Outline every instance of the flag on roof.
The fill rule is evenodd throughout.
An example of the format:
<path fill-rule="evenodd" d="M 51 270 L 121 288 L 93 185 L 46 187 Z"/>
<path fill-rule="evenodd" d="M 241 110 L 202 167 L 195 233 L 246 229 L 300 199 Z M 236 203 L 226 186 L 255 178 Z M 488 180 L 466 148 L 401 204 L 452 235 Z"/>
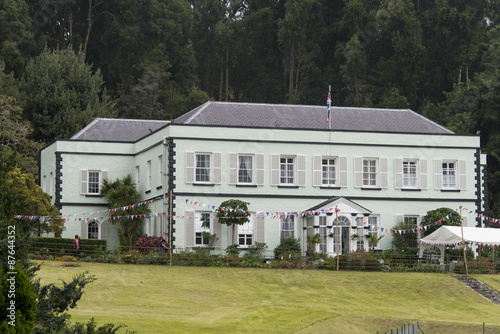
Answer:
<path fill-rule="evenodd" d="M 330 87 L 329 90 L 327 98 L 327 113 L 326 120 L 327 122 L 330 121 L 331 111 L 331 98 Z"/>

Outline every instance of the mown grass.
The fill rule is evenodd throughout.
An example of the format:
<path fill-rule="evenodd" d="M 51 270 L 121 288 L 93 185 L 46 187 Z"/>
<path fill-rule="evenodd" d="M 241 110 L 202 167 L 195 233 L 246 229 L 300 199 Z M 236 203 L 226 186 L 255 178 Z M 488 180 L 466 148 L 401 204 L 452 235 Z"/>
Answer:
<path fill-rule="evenodd" d="M 143 333 L 364 333 L 388 332 L 408 322 L 413 323 L 418 320 L 425 333 L 482 333 L 483 322 L 486 322 L 487 333 L 500 333 L 500 305 L 490 302 L 447 274 L 418 273 L 344 272 L 309 270 L 274 270 L 242 268 L 180 267 L 112 264 L 80 263 L 81 267 L 66 267 L 60 262 L 45 262 L 38 275 L 43 283 L 56 282 L 60 279 L 69 280 L 73 275 L 87 271 L 98 279 L 85 288 L 85 293 L 77 308 L 70 311 L 73 321 L 85 321 L 92 316 L 100 323 L 126 324 L 128 329 Z"/>

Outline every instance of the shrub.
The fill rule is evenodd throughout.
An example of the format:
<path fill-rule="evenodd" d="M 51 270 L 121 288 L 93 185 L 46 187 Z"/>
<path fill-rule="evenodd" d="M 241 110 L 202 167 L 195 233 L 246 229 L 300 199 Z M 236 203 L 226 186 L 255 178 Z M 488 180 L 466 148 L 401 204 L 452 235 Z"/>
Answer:
<path fill-rule="evenodd" d="M 295 253 L 299 255 L 300 257 L 301 249 L 300 240 L 292 237 L 287 237 L 282 239 L 279 245 L 274 249 L 274 254 L 276 258 L 277 259 L 278 259 L 283 256 L 284 253 Z"/>
<path fill-rule="evenodd" d="M 249 246 L 247 255 L 246 256 L 246 257 L 259 259 L 262 258 L 265 251 L 268 247 L 266 244 L 267 243 L 262 243 L 256 242 L 255 245 L 253 245 Z"/>
<path fill-rule="evenodd" d="M 158 250 L 159 249 L 159 245 L 162 241 L 166 240 L 161 236 L 148 236 L 147 234 L 143 234 L 143 235 L 137 238 L 135 242 L 135 246 L 134 248 L 142 253 L 146 254 L 154 250 Z"/>
<path fill-rule="evenodd" d="M 239 255 L 241 251 L 238 244 L 233 244 L 235 245 L 229 245 L 226 249 L 226 255 L 228 256 L 235 257 L 239 257 Z"/>
<path fill-rule="evenodd" d="M 38 237 L 29 237 L 29 251 L 37 255 L 49 255 L 54 256 L 73 255 L 73 238 L 60 238 Z M 107 240 L 85 239 L 81 239 L 80 243 L 81 247 L 80 254 L 85 256 L 98 254 L 106 251 L 107 247 Z"/>
<path fill-rule="evenodd" d="M 347 254 L 343 254 L 339 256 L 339 270 L 348 270 L 371 271 L 382 271 L 382 266 L 378 259 L 371 253 L 364 251 L 359 251 Z M 337 257 L 325 259 L 319 267 L 321 269 L 336 270 L 337 266 Z"/>
<path fill-rule="evenodd" d="M 467 261 L 468 269 L 469 274 L 492 274 L 493 272 L 493 264 L 487 259 L 472 259 Z M 457 274 L 465 274 L 466 272 L 464 263 L 459 263 L 453 268 L 453 272 Z"/>
<path fill-rule="evenodd" d="M 131 250 L 121 257 L 121 259 L 124 263 L 128 263 L 137 264 L 143 261 L 138 250 Z"/>

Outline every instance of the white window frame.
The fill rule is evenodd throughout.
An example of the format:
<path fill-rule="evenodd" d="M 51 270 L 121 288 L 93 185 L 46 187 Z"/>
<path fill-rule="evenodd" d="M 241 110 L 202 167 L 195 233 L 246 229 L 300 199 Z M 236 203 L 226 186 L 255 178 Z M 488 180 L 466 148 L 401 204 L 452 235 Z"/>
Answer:
<path fill-rule="evenodd" d="M 247 154 L 238 154 L 237 159 L 237 184 L 255 184 L 255 170 L 256 170 L 255 166 L 256 158 L 255 160 L 255 155 Z M 250 173 L 249 174 L 251 180 L 249 182 L 245 182 L 241 180 L 243 169 L 241 167 L 241 163 L 240 158 L 250 158 L 251 162 L 251 168 L 249 169 L 244 170 Z"/>
<path fill-rule="evenodd" d="M 376 216 L 370 216 L 368 217 L 369 231 L 370 234 L 375 235 L 376 235 L 378 239 L 379 235 L 379 227 L 378 229 L 379 221 L 379 217 L 378 215 Z M 368 243 L 368 247 L 371 249 L 373 246 L 369 238 Z M 380 249 L 380 242 L 379 242 L 376 249 Z"/>
<path fill-rule="evenodd" d="M 213 160 L 212 153 L 201 152 L 197 152 L 194 156 L 195 160 L 195 167 L 194 174 L 195 172 L 194 179 L 195 183 L 204 184 L 208 184 L 212 183 L 213 175 Z M 198 157 L 200 157 L 203 156 L 208 157 L 208 167 L 206 166 L 198 166 L 199 161 Z M 209 180 L 202 180 L 198 178 L 202 176 L 207 176 Z M 207 174 L 204 174 L 198 172 L 201 171 L 203 170 L 207 171 Z"/>
<path fill-rule="evenodd" d="M 280 156 L 279 165 L 279 185 L 289 186 L 296 185 L 297 173 L 296 156 Z M 287 168 L 283 169 L 284 167 L 288 167 L 291 166 L 292 168 L 291 170 Z M 290 175 L 291 172 L 291 177 Z"/>
<path fill-rule="evenodd" d="M 238 245 L 241 247 L 248 247 L 253 245 L 254 243 L 255 238 L 254 234 L 254 221 L 253 216 L 251 216 L 249 222 L 246 223 L 242 225 L 238 225 L 237 232 L 238 241 Z"/>
<path fill-rule="evenodd" d="M 339 181 L 338 178 L 338 159 L 335 157 L 322 157 L 321 162 L 321 185 L 324 187 L 330 187 L 337 186 Z M 331 175 L 332 177 L 332 173 L 331 169 L 333 165 L 333 182 L 331 182 L 332 180 Z M 333 164 L 329 163 L 333 161 Z M 326 164 L 324 163 L 327 162 Z"/>
<path fill-rule="evenodd" d="M 135 183 L 136 191 L 139 192 L 140 190 L 140 167 L 138 164 L 135 168 Z"/>
<path fill-rule="evenodd" d="M 362 163 L 362 187 L 367 188 L 374 188 L 379 187 L 379 159 L 375 158 L 363 158 Z M 374 168 L 375 170 L 374 172 L 370 170 L 367 171 L 366 168 Z M 366 163 L 370 163 L 370 165 L 366 167 Z M 371 166 L 373 162 L 374 166 Z M 374 177 L 372 177 L 372 174 L 374 174 Z M 370 184 L 373 182 L 375 184 Z"/>
<path fill-rule="evenodd" d="M 457 161 L 453 160 L 443 160 L 441 163 L 442 186 L 442 189 L 457 189 L 458 187 L 457 176 L 458 178 L 458 165 Z M 446 173 L 450 173 L 448 172 L 453 171 L 453 185 L 449 182 L 449 178 L 450 178 L 449 174 L 444 174 Z M 450 169 L 450 164 L 453 164 L 453 169 Z M 448 181 L 445 180 L 448 179 Z"/>
<path fill-rule="evenodd" d="M 467 189 L 467 160 L 449 159 L 445 159 L 441 160 L 434 160 L 434 189 L 446 191 L 449 190 L 454 191 Z M 445 171 L 450 172 L 449 164 L 453 163 L 454 165 L 453 172 L 454 170 L 454 179 L 455 183 L 454 186 L 450 186 L 450 183 L 446 179 Z M 446 169 L 443 168 L 443 164 L 447 164 Z"/>
<path fill-rule="evenodd" d="M 100 193 L 101 173 L 101 171 L 88 170 L 88 189 L 87 194 L 97 195 Z"/>
<path fill-rule="evenodd" d="M 100 194 L 102 182 L 103 180 L 108 179 L 108 171 L 104 170 L 82 170 L 80 171 L 81 175 L 80 184 L 81 182 L 80 190 L 80 194 L 88 196 L 99 196 Z M 98 173 L 99 177 L 98 187 L 98 191 L 96 192 L 90 192 L 89 189 L 90 188 L 89 183 L 90 185 L 89 179 L 90 173 Z"/>
<path fill-rule="evenodd" d="M 419 188 L 419 164 L 418 160 L 406 159 L 402 161 L 402 187 L 408 189 L 414 189 Z"/>
<path fill-rule="evenodd" d="M 295 216 L 293 215 L 284 215 L 280 220 L 280 239 L 283 239 L 287 237 L 291 237 L 295 238 L 296 236 L 296 230 L 295 232 L 296 227 L 295 220 Z"/>
<path fill-rule="evenodd" d="M 356 250 L 365 250 L 365 233 L 364 229 L 361 229 L 357 231 L 359 236 L 356 241 Z"/>
<path fill-rule="evenodd" d="M 163 155 L 159 155 L 158 158 L 157 162 L 158 172 L 158 176 L 157 183 L 158 187 L 162 186 L 163 184 Z"/>
<path fill-rule="evenodd" d="M 49 196 L 51 196 L 52 198 L 53 192 L 53 187 L 54 179 L 53 172 L 50 172 L 49 177 L 49 187 L 48 192 Z"/>
<path fill-rule="evenodd" d="M 146 191 L 150 191 L 151 190 L 152 178 L 152 172 L 151 168 L 152 168 L 151 160 L 148 160 L 147 163 L 147 172 L 146 187 Z"/>
<path fill-rule="evenodd" d="M 222 180 L 222 167 L 221 165 L 222 161 L 220 152 L 186 152 L 185 155 L 185 182 L 188 184 L 194 184 L 192 185 L 201 184 L 221 184 Z M 207 181 L 197 181 L 197 171 L 200 167 L 195 166 L 197 165 L 198 156 L 202 155 L 210 155 L 209 180 Z"/>
<path fill-rule="evenodd" d="M 194 224 L 194 242 L 196 246 L 201 246 L 205 245 L 203 242 L 203 232 L 207 232 L 211 233 L 213 226 L 213 219 L 212 212 L 206 211 L 208 212 L 201 212 L 201 211 L 195 213 Z M 207 228 L 206 223 L 207 222 L 203 222 L 203 219 L 206 219 L 208 217 L 209 219 Z"/>
<path fill-rule="evenodd" d="M 98 222 L 94 221 L 90 221 L 87 225 L 87 239 L 92 239 L 96 240 L 100 239 L 100 226 Z M 91 227 L 94 226 L 94 228 Z"/>

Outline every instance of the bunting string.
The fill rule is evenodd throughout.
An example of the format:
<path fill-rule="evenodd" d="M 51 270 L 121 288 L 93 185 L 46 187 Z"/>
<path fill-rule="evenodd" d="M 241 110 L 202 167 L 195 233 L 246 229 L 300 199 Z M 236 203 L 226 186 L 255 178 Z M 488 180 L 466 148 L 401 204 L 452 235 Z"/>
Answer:
<path fill-rule="evenodd" d="M 74 214 L 53 216 L 36 216 L 18 215 L 14 215 L 14 219 L 32 220 L 36 220 L 45 221 L 49 220 L 53 221 L 54 219 L 61 218 L 65 221 L 78 220 L 90 220 L 90 217 L 80 218 L 72 218 L 79 216 L 93 216 L 98 215 L 104 213 L 111 213 L 128 210 L 144 205 L 150 204 L 164 197 L 158 197 L 150 200 L 121 207 L 91 212 Z M 105 219 L 104 217 L 100 217 L 101 219 Z M 94 220 L 98 217 L 93 217 Z"/>
<path fill-rule="evenodd" d="M 121 207 L 85 213 L 55 216 L 35 216 L 15 215 L 14 219 L 37 220 L 53 220 L 57 218 L 63 218 L 64 221 L 89 221 L 94 219 L 107 220 L 131 219 L 138 218 L 148 218 L 162 216 L 170 217 L 166 212 L 159 212 L 139 215 L 107 216 L 103 216 L 102 213 L 115 213 L 132 209 L 142 205 L 150 204 L 159 199 L 164 198 L 161 196 L 150 200 Z M 335 207 L 318 210 L 294 211 L 255 211 L 249 210 L 245 211 L 228 208 L 220 207 L 187 198 L 177 197 L 179 200 L 183 201 L 187 204 L 212 210 L 218 210 L 242 213 L 247 213 L 246 219 L 253 215 L 256 218 L 280 219 L 291 217 L 305 217 L 316 216 L 327 213 L 336 212 L 340 214 L 350 214 L 350 212 L 344 212 Z M 423 226 L 407 229 L 399 230 L 377 226 L 377 230 L 383 233 L 400 234 L 400 235 L 425 231 L 435 226 L 441 225 L 445 220 L 450 218 L 457 210 L 433 223 Z M 194 219 L 194 216 L 178 215 L 171 217 L 176 219 Z M 461 207 L 470 214 L 474 211 Z M 477 215 L 486 219 L 493 219 L 482 215 Z M 363 222 L 365 226 L 362 227 L 367 227 L 368 222 Z M 221 219 L 229 219 L 234 217 L 225 217 Z M 353 227 L 361 228 L 361 226 L 353 225 Z M 240 214 L 237 218 L 243 218 Z"/>

